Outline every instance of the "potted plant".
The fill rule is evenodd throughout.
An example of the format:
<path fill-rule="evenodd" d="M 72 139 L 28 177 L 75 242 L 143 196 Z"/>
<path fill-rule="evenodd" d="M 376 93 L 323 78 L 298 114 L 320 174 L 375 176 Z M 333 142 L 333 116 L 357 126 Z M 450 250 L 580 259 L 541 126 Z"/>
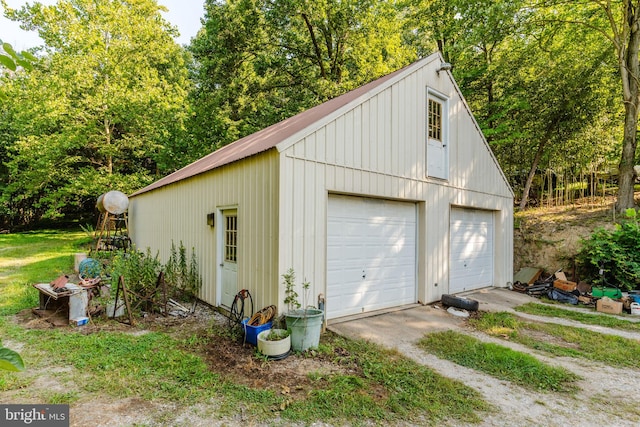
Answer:
<path fill-rule="evenodd" d="M 291 334 L 291 348 L 295 351 L 304 351 L 310 348 L 317 348 L 319 344 L 320 334 L 323 322 L 324 312 L 314 307 L 306 305 L 310 285 L 309 282 L 302 282 L 303 298 L 303 303 L 301 304 L 298 299 L 298 294 L 295 289 L 295 273 L 291 267 L 283 276 L 283 282 L 285 286 L 285 299 L 284 301 L 288 308 L 286 315 L 286 320 L 287 328 Z"/>
<path fill-rule="evenodd" d="M 262 331 L 257 336 L 257 346 L 259 351 L 270 359 L 275 360 L 283 359 L 289 355 L 291 347 L 291 338 L 290 333 L 287 329 L 273 328 L 271 329 Z"/>

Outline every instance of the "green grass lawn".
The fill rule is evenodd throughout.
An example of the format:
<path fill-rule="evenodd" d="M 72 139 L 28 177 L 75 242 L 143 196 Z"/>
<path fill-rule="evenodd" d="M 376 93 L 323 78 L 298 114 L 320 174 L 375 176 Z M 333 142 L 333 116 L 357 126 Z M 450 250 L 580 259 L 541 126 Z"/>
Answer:
<path fill-rule="evenodd" d="M 0 235 L 0 301 L 0 315 L 13 314 L 23 309 L 33 307 L 38 299 L 38 293 L 31 285 L 38 283 L 49 283 L 60 275 L 73 273 L 74 253 L 85 251 L 91 239 L 83 232 L 60 232 L 53 230 Z"/>
<path fill-rule="evenodd" d="M 478 319 L 474 319 L 469 322 L 479 330 L 488 334 L 520 343 L 534 349 L 558 356 L 564 356 L 587 359 L 606 363 L 612 366 L 623 368 L 640 366 L 640 341 L 596 332 L 584 328 L 574 327 L 550 323 L 529 322 L 521 320 L 511 313 L 501 312 L 499 313 L 485 313 Z M 540 338 L 547 335 L 548 339 Z"/>
<path fill-rule="evenodd" d="M 492 343 L 484 343 L 473 337 L 454 331 L 445 331 L 428 335 L 419 342 L 420 347 L 440 357 L 451 361 L 457 364 L 481 371 L 497 378 L 510 381 L 526 388 L 544 391 L 556 391 L 567 392 L 575 389 L 572 383 L 579 379 L 576 375 L 563 368 L 551 366 L 541 362 L 531 355 L 512 350 L 506 347 Z"/>

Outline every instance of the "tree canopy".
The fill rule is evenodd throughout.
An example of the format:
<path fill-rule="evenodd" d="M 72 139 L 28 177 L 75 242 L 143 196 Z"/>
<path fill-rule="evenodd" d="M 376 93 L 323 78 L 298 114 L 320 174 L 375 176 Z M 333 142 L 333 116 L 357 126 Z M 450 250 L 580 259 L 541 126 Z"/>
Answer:
<path fill-rule="evenodd" d="M 156 0 L 59 0 L 53 7 L 35 3 L 16 10 L 5 11 L 5 15 L 38 32 L 45 44 L 41 49 L 19 53 L 4 44 L 0 56 L 0 132 L 1 176 L 0 223 L 21 224 L 91 211 L 97 195 L 114 188 L 128 193 L 222 146 L 400 68 L 438 49 L 453 66 L 453 73 L 493 151 L 511 183 L 523 209 L 543 186 L 542 177 L 553 175 L 556 187 L 569 177 L 591 176 L 592 185 L 596 171 L 619 174 L 618 208 L 633 206 L 633 166 L 637 160 L 635 139 L 638 117 L 638 51 L 640 44 L 638 0 L 615 2 L 608 0 L 413 0 L 391 1 L 355 0 L 206 0 L 203 26 L 185 51 L 172 40 L 177 30 L 163 19 Z"/>
<path fill-rule="evenodd" d="M 180 132 L 188 112 L 185 102 L 189 87 L 184 51 L 171 39 L 176 30 L 163 19 L 160 13 L 161 8 L 154 0 L 61 0 L 52 7 L 36 3 L 9 14 L 28 28 L 36 30 L 45 43 L 44 51 L 32 70 L 4 77 L 0 90 L 7 102 L 2 103 L 4 135 L 9 159 L 6 163 L 8 174 L 2 197 L 2 210 L 17 223 L 45 217 L 53 218 L 93 206 L 97 195 L 112 189 L 130 192 L 150 182 L 166 169 L 163 151 Z"/>

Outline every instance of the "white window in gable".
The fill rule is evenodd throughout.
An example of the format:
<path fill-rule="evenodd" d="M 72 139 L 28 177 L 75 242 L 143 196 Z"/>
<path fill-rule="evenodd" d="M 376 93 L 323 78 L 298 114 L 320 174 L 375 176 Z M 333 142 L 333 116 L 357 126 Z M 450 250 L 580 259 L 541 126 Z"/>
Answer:
<path fill-rule="evenodd" d="M 449 165 L 449 153 L 448 132 L 449 128 L 448 99 L 443 95 L 431 89 L 427 89 L 426 116 L 426 142 L 427 147 L 426 154 L 427 176 L 440 179 L 448 179 Z"/>
<path fill-rule="evenodd" d="M 428 102 L 429 103 L 428 108 L 429 113 L 428 126 L 428 137 L 438 141 L 442 141 L 442 104 L 436 100 L 430 98 Z"/>

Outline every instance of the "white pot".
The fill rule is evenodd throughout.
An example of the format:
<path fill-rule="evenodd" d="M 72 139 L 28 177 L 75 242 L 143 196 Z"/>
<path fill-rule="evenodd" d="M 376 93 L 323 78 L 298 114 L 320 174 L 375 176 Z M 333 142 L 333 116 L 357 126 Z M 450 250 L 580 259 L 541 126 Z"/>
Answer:
<path fill-rule="evenodd" d="M 120 303 L 116 310 L 115 303 L 111 302 L 106 305 L 106 309 L 107 317 L 111 318 L 120 317 L 124 315 L 124 304 Z"/>
<path fill-rule="evenodd" d="M 291 346 L 291 340 L 290 336 L 280 340 L 274 341 L 268 340 L 266 339 L 267 335 L 272 331 L 270 330 L 266 330 L 261 332 L 257 336 L 257 342 L 258 350 L 264 355 L 268 357 L 275 358 L 284 358 L 289 353 Z M 279 331 L 286 331 L 284 330 L 276 330 Z"/>

